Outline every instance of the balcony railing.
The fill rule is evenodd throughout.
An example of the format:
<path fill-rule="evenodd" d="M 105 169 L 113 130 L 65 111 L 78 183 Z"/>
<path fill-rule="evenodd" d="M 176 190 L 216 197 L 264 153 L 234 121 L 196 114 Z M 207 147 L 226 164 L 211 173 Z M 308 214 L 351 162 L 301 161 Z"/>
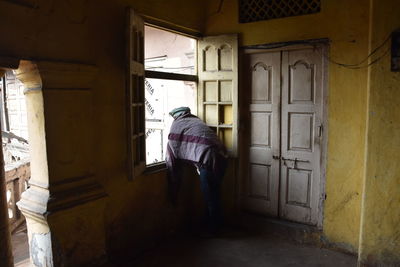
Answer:
<path fill-rule="evenodd" d="M 30 167 L 30 162 L 23 162 L 19 161 L 12 164 L 7 164 L 5 171 L 6 191 L 7 200 L 8 206 L 8 211 L 10 226 L 11 233 L 15 231 L 24 221 L 24 218 L 20 211 L 17 207 L 16 204 L 20 199 L 22 192 L 28 188 L 28 182 L 30 178 L 31 174 Z"/>

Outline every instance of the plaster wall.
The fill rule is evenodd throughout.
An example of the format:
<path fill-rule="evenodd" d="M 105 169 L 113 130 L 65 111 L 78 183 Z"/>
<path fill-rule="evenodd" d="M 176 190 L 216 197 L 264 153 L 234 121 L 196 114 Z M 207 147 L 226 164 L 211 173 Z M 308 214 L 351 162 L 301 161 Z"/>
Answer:
<path fill-rule="evenodd" d="M 327 196 L 324 207 L 323 232 L 328 241 L 349 251 L 356 252 L 358 247 L 362 186 L 362 181 L 365 164 L 364 156 L 367 100 L 367 69 L 351 70 L 330 63 L 328 67 L 328 125 L 324 127 L 328 130 L 328 139 L 326 189 Z M 206 35 L 214 35 L 226 33 L 240 33 L 242 46 L 299 40 L 322 38 L 329 38 L 329 57 L 338 62 L 351 64 L 358 63 L 366 57 L 368 52 L 369 1 L 365 0 L 348 1 L 344 0 L 329 0 L 321 1 L 322 5 L 321 12 L 316 14 L 240 24 L 238 22 L 238 0 L 225 0 L 221 10 L 217 13 L 219 1 L 209 1 L 205 31 Z M 248 93 L 241 90 L 241 94 Z"/>
<path fill-rule="evenodd" d="M 367 266 L 400 266 L 400 167 L 399 163 L 400 159 L 399 151 L 400 143 L 400 73 L 390 71 L 390 56 L 385 56 L 382 60 L 371 66 L 369 76 L 368 134 L 367 143 L 367 163 L 363 201 L 363 208 L 361 228 L 359 261 Z M 374 1 L 372 3 L 371 47 L 375 47 L 383 42 L 391 32 L 399 29 L 400 4 L 396 1 L 384 0 Z M 390 44 L 386 44 L 385 49 L 390 48 Z"/>

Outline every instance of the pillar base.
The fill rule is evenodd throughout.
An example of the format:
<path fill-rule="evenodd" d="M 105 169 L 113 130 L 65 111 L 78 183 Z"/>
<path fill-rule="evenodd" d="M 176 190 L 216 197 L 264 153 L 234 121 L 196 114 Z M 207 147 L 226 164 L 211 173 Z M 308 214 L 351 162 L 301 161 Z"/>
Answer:
<path fill-rule="evenodd" d="M 28 234 L 30 257 L 31 263 L 35 266 L 47 266 L 52 267 L 53 265 L 52 246 L 50 229 L 48 225 L 46 216 L 47 212 L 47 205 L 49 198 L 49 192 L 47 189 L 31 183 L 29 188 L 22 194 L 21 199 L 17 204 L 18 207 L 26 218 Z"/>

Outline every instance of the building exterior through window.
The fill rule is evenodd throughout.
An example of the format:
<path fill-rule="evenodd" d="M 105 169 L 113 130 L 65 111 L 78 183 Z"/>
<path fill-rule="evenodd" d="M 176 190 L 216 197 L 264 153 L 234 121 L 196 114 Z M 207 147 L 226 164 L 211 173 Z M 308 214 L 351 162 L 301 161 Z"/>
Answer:
<path fill-rule="evenodd" d="M 163 78 L 152 78 L 146 77 L 145 82 L 145 107 L 146 137 L 146 165 L 156 164 L 164 161 L 165 155 L 165 151 L 170 127 L 173 120 L 168 113 L 174 108 L 182 106 L 188 106 L 195 115 L 197 112 L 197 83 L 192 81 L 171 79 L 170 74 L 196 75 L 196 56 L 197 43 L 195 39 L 149 26 L 145 26 L 145 71 L 162 72 Z"/>

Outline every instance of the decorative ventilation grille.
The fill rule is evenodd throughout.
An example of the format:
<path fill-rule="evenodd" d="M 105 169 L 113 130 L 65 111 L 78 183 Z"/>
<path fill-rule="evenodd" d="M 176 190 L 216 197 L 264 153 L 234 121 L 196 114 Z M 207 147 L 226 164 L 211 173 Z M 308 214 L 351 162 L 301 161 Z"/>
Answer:
<path fill-rule="evenodd" d="M 243 23 L 280 18 L 310 14 L 316 13 L 320 12 L 321 6 L 321 0 L 239 0 L 239 22 Z"/>

